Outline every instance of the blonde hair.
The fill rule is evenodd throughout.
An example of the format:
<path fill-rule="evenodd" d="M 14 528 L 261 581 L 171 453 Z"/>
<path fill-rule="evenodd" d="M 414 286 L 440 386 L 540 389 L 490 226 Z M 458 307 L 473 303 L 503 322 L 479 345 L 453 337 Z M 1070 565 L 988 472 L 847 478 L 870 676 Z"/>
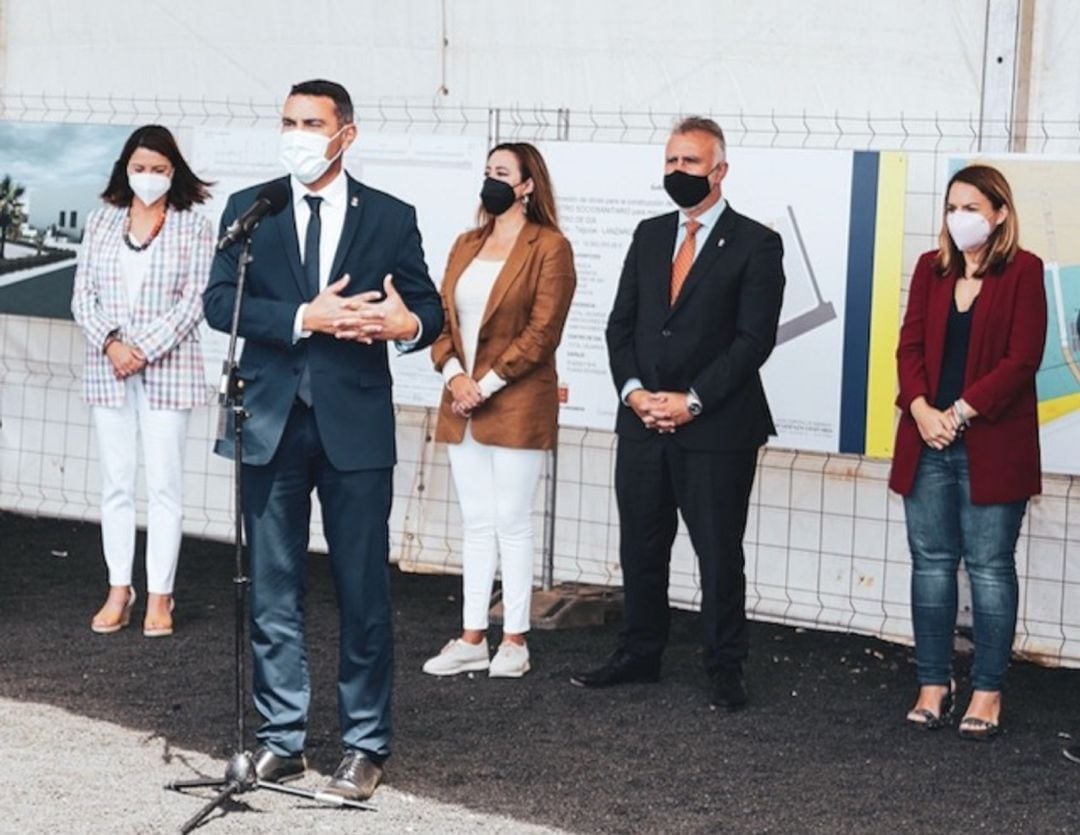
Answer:
<path fill-rule="evenodd" d="M 1019 223 L 1011 189 L 1005 177 L 996 169 L 988 165 L 977 164 L 967 166 L 955 173 L 949 181 L 945 194 L 937 258 L 937 265 L 941 275 L 961 275 L 965 267 L 964 254 L 956 245 L 949 233 L 946 221 L 949 191 L 954 183 L 960 182 L 975 187 L 989 201 L 996 212 L 1005 206 L 1007 213 L 1005 219 L 992 230 L 981 260 L 975 272 L 975 276 L 982 276 L 989 271 L 998 272 L 1011 262 L 1019 249 Z"/>

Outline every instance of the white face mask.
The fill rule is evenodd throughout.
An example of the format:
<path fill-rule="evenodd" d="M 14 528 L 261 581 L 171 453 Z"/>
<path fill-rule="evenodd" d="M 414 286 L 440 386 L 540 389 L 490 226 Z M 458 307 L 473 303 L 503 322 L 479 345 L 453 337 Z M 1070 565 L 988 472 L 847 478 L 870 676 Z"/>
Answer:
<path fill-rule="evenodd" d="M 334 161 L 341 155 L 343 148 L 331 159 L 326 159 L 326 151 L 331 141 L 343 131 L 345 127 L 330 137 L 315 132 L 293 129 L 282 133 L 280 140 L 280 160 L 288 172 L 306 185 L 316 181 L 325 173 Z"/>
<path fill-rule="evenodd" d="M 947 214 L 946 219 L 947 228 L 954 243 L 962 251 L 976 250 L 983 246 L 991 235 L 992 230 L 989 221 L 980 212 L 957 210 Z"/>
<path fill-rule="evenodd" d="M 144 205 L 150 206 L 167 193 L 171 187 L 171 177 L 162 174 L 146 172 L 128 173 L 128 182 L 131 189 Z"/>

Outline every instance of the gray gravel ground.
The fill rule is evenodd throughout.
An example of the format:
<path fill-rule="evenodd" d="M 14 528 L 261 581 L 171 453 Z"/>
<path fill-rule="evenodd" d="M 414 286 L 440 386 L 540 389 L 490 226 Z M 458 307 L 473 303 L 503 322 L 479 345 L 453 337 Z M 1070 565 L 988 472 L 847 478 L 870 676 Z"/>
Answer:
<path fill-rule="evenodd" d="M 195 751 L 175 747 L 160 736 L 138 732 L 48 706 L 0 699 L 0 723 L 7 766 L 0 770 L 0 833 L 112 833 L 118 835 L 175 832 L 211 796 L 209 789 L 187 796 L 161 788 L 170 781 L 223 775 L 226 763 Z M 470 833 L 515 833 L 543 835 L 562 831 L 523 823 L 412 795 L 387 786 L 379 788 L 371 803 L 377 812 L 338 809 L 268 791 L 249 792 L 236 798 L 226 814 L 216 813 L 196 831 L 210 835 L 281 832 L 304 833 Z M 312 772 L 295 785 L 317 789 L 326 777 Z"/>

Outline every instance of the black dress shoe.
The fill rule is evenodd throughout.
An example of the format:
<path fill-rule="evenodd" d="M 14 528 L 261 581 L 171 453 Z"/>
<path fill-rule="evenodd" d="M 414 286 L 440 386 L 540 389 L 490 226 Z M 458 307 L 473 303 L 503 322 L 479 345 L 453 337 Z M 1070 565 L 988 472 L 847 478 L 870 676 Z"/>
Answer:
<path fill-rule="evenodd" d="M 350 751 L 345 755 L 324 791 L 353 801 L 363 801 L 369 799 L 382 780 L 383 770 L 381 766 L 373 761 L 363 751 Z"/>
<path fill-rule="evenodd" d="M 306 769 L 306 765 L 303 755 L 284 757 L 277 755 L 266 746 L 259 746 L 253 754 L 252 758 L 258 779 L 269 782 L 284 782 L 302 777 Z"/>
<path fill-rule="evenodd" d="M 718 671 L 712 675 L 710 701 L 712 707 L 735 711 L 745 707 L 748 701 L 748 697 L 742 673 L 740 669 L 732 669 Z"/>
<path fill-rule="evenodd" d="M 658 658 L 646 658 L 636 657 L 623 650 L 617 650 L 602 667 L 590 671 L 572 675 L 570 679 L 571 683 L 577 686 L 591 688 L 600 688 L 629 683 L 654 683 L 659 680 L 660 662 Z"/>

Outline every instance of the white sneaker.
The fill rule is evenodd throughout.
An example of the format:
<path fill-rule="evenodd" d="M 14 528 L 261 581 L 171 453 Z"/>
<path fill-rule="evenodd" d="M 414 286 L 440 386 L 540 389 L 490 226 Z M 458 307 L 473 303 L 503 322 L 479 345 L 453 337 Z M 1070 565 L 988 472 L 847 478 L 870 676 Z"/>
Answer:
<path fill-rule="evenodd" d="M 530 669 L 530 658 L 529 651 L 526 645 L 521 645 L 509 642 L 504 642 L 500 646 L 489 667 L 489 677 L 496 677 L 519 678 L 525 675 Z"/>
<path fill-rule="evenodd" d="M 489 649 L 486 641 L 482 641 L 478 644 L 472 644 L 460 639 L 450 640 L 444 647 L 439 654 L 427 660 L 422 667 L 424 673 L 439 676 L 448 676 L 470 671 L 481 671 L 489 668 Z"/>

